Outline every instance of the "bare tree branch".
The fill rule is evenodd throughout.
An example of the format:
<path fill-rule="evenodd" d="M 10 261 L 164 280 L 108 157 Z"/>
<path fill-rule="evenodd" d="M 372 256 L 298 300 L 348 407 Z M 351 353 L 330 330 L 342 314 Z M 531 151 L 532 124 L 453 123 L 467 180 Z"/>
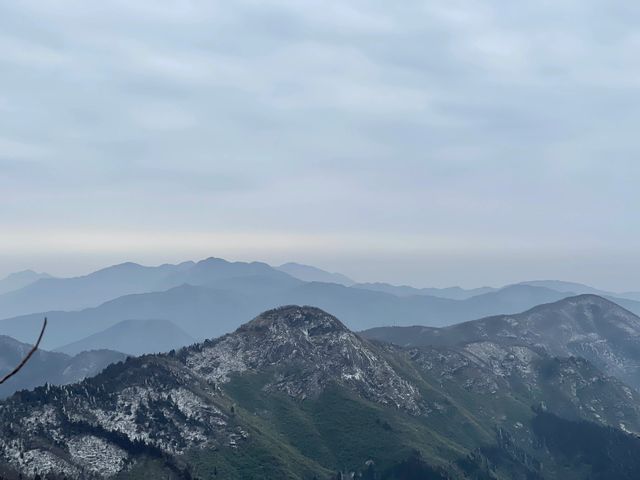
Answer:
<path fill-rule="evenodd" d="M 12 371 L 7 374 L 0 380 L 0 384 L 2 384 L 21 370 L 37 350 L 42 339 L 47 325 L 47 319 L 45 316 L 43 325 L 39 336 L 36 343 L 24 358 Z"/>

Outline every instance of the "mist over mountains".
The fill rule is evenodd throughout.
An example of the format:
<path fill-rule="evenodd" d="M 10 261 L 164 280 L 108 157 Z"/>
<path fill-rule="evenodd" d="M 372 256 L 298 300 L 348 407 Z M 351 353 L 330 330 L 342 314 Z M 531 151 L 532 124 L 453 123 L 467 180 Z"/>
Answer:
<path fill-rule="evenodd" d="M 82 352 L 103 349 L 113 350 L 127 354 L 136 356 L 144 354 L 166 352 L 195 342 L 195 340 L 171 321 L 165 320 L 124 320 L 100 332 L 88 336 L 78 341 L 59 347 L 56 351 L 71 355 L 76 355 Z"/>
<path fill-rule="evenodd" d="M 38 273 L 31 270 L 27 270 L 19 272 L 13 273 L 2 279 L 0 279 L 0 295 L 9 292 L 17 290 L 32 284 L 42 279 L 52 278 L 51 276 L 45 273 Z"/>
<path fill-rule="evenodd" d="M 640 317 L 640 305 L 631 293 L 617 295 L 579 284 L 545 281 L 525 282 L 504 287 L 425 289 L 384 284 L 359 284 L 337 274 L 294 263 L 279 267 L 211 258 L 202 261 L 150 267 L 127 263 L 70 279 L 35 278 L 19 289 L 0 295 L 0 309 L 21 315 L 0 319 L 3 348 L 0 367 L 8 370 L 24 356 L 31 342 L 45 314 L 50 321 L 43 345 L 21 376 L 2 385 L 0 395 L 8 396 L 0 410 L 0 477 L 10 479 L 48 474 L 51 478 L 221 478 L 349 478 L 403 480 L 476 480 L 635 479 L 640 471 Z"/>
<path fill-rule="evenodd" d="M 337 273 L 330 273 L 316 267 L 299 264 L 294 262 L 290 262 L 279 266 L 277 269 L 303 281 L 315 282 L 334 283 L 350 286 L 356 283 L 353 280 L 343 274 Z"/>
<path fill-rule="evenodd" d="M 74 343 L 132 353 L 130 348 L 106 341 L 107 336 L 93 336 L 121 322 L 138 321 L 169 321 L 185 333 L 175 338 L 202 340 L 218 336 L 233 330 L 247 319 L 273 307 L 290 304 L 313 305 L 336 314 L 354 331 L 389 325 L 408 326 L 412 325 L 443 326 L 493 315 L 517 313 L 540 304 L 554 302 L 581 292 L 568 292 L 568 285 L 592 291 L 589 287 L 561 282 L 531 282 L 499 288 L 461 289 L 420 289 L 379 284 L 344 284 L 316 281 L 321 278 L 351 281 L 338 274 L 325 273 L 314 267 L 290 264 L 276 268 L 260 262 L 229 262 L 215 257 L 200 261 L 150 267 L 127 263 L 106 268 L 85 276 L 70 278 L 34 278 L 31 283 L 17 290 L 0 295 L 0 333 L 25 342 L 31 341 L 45 315 L 50 319 L 50 327 L 43 345 L 49 349 L 58 349 Z M 630 299 L 631 293 L 625 298 L 607 297 L 633 312 L 640 313 L 640 303 Z M 130 338 L 136 338 L 143 333 L 139 330 L 130 334 Z M 148 353 L 154 351 L 141 349 L 137 353 Z"/>

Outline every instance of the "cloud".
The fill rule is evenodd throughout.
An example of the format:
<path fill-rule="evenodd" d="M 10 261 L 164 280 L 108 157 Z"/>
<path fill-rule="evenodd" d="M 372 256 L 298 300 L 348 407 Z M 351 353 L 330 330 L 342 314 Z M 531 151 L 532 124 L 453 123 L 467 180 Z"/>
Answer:
<path fill-rule="evenodd" d="M 637 244 L 640 233 L 628 208 L 639 201 L 636 129 L 640 110 L 637 20 L 640 7 L 618 0 L 604 4 L 591 0 L 506 4 L 497 0 L 429 2 L 246 0 L 227 2 L 160 0 L 87 2 L 29 0 L 0 5 L 0 132 L 0 222 L 4 231 L 45 228 L 128 230 L 139 228 L 178 231 L 275 231 L 289 235 L 378 235 L 390 231 L 400 240 L 417 235 L 461 236 L 486 248 L 488 238 L 501 245 L 542 244 L 549 254 L 571 242 L 605 252 Z M 320 246 L 308 245 L 310 259 Z"/>

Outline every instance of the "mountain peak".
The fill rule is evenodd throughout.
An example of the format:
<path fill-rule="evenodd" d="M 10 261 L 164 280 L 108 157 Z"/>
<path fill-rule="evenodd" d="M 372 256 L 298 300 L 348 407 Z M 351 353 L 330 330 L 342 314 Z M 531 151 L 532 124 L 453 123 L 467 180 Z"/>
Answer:
<path fill-rule="evenodd" d="M 108 267 L 101 270 L 106 270 L 110 268 L 115 269 L 136 269 L 141 267 L 143 266 L 139 264 L 131 261 L 126 261 L 128 262 L 125 262 Z"/>
<path fill-rule="evenodd" d="M 196 265 L 202 266 L 203 265 L 213 265 L 226 264 L 231 263 L 221 258 L 215 257 L 208 257 L 208 258 L 201 260 L 196 263 Z"/>
<path fill-rule="evenodd" d="M 371 345 L 346 328 L 338 319 L 318 308 L 294 305 L 282 307 L 265 312 L 232 333 L 218 339 L 188 348 L 184 353 L 188 367 L 211 382 L 226 383 L 237 373 L 262 371 L 266 368 L 277 372 L 272 382 L 265 386 L 265 390 L 278 390 L 300 399 L 317 396 L 329 384 L 338 383 L 358 392 L 367 399 L 414 413 L 419 412 L 420 393 L 397 374 L 380 353 Z"/>
<path fill-rule="evenodd" d="M 347 328 L 339 319 L 316 307 L 306 306 L 288 305 L 264 312 L 250 322 L 240 327 L 239 331 L 248 331 L 253 330 L 257 331 L 267 329 L 273 330 L 282 329 L 299 329 L 305 331 L 310 336 L 335 332 L 348 332 Z"/>
<path fill-rule="evenodd" d="M 566 308 L 572 309 L 591 308 L 595 307 L 608 310 L 612 313 L 621 314 L 625 313 L 634 317 L 636 316 L 618 304 L 608 299 L 596 294 L 588 293 L 583 294 L 567 297 L 552 303 L 544 304 L 534 307 L 529 311 L 540 311 L 552 309 L 556 310 Z M 522 313 L 526 314 L 527 312 Z"/>
<path fill-rule="evenodd" d="M 0 280 L 0 294 L 8 292 L 22 288 L 43 279 L 53 278 L 49 274 L 36 272 L 32 270 L 24 270 L 18 272 L 12 273 Z"/>
<path fill-rule="evenodd" d="M 14 279 L 26 277 L 29 278 L 35 278 L 33 277 L 42 278 L 49 277 L 49 275 L 45 273 L 39 273 L 31 269 L 27 269 L 21 271 L 15 272 L 8 275 L 4 279 Z"/>
<path fill-rule="evenodd" d="M 613 306 L 620 307 L 619 305 L 614 302 L 607 299 L 599 295 L 590 293 L 581 294 L 564 299 L 576 303 L 585 304 L 604 304 Z"/>

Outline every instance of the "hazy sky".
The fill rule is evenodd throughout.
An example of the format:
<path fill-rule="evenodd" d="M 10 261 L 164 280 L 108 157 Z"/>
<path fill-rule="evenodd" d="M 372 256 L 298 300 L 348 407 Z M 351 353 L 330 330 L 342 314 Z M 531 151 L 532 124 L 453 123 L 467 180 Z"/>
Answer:
<path fill-rule="evenodd" d="M 296 0 L 172 1 L 0 0 L 0 275 L 26 267 L 62 274 L 77 273 L 126 259 L 150 263 L 220 256 L 232 259 L 309 262 L 365 280 L 384 280 L 426 286 L 500 284 L 523 279 L 554 278 L 581 281 L 612 289 L 640 289 L 639 157 L 640 93 L 640 3 L 627 1 L 561 0 L 532 2 L 476 1 L 302 1 Z"/>

